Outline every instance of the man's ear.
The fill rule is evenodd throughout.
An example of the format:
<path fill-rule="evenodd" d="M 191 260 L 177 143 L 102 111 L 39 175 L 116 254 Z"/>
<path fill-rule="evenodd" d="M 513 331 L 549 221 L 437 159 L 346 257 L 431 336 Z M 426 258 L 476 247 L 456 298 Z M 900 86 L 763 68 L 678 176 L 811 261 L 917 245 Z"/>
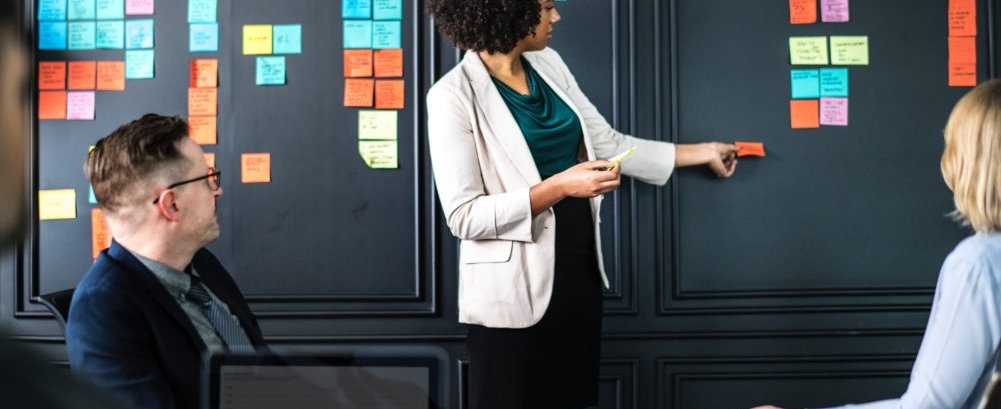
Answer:
<path fill-rule="evenodd" d="M 179 210 L 175 201 L 175 192 L 171 189 L 167 189 L 160 193 L 159 199 L 155 205 L 160 216 L 170 221 L 176 221 L 179 217 Z"/>

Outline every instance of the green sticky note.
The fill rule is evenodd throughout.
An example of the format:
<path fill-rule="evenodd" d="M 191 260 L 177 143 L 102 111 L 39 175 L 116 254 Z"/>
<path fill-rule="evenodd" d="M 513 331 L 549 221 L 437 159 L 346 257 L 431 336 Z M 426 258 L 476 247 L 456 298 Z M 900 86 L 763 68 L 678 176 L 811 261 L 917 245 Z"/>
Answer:
<path fill-rule="evenodd" d="M 828 65 L 828 57 L 827 38 L 821 36 L 817 37 L 789 37 L 790 55 L 791 65 Z"/>
<path fill-rule="evenodd" d="M 126 20 L 126 38 L 125 43 L 126 49 L 148 49 L 154 47 L 154 23 L 153 19 L 133 19 L 131 20 Z"/>
<path fill-rule="evenodd" d="M 66 50 L 67 46 L 67 22 L 43 22 L 39 22 L 38 47 L 39 50 Z"/>
<path fill-rule="evenodd" d="M 123 49 L 125 36 L 124 21 L 120 20 L 111 20 L 109 21 L 98 21 L 96 24 L 96 48 L 105 49 Z"/>
<path fill-rule="evenodd" d="M 832 65 L 869 65 L 868 52 L 868 36 L 830 36 L 830 43 Z"/>
<path fill-rule="evenodd" d="M 345 20 L 343 26 L 343 34 L 344 48 L 372 48 L 372 20 Z"/>
<path fill-rule="evenodd" d="M 372 6 L 373 20 L 402 20 L 402 0 L 373 0 Z"/>
<path fill-rule="evenodd" d="M 372 31 L 373 37 L 372 43 L 373 43 L 372 49 L 392 49 L 401 48 L 401 21 L 377 21 L 373 23 Z"/>
<path fill-rule="evenodd" d="M 63 21 L 67 19 L 67 0 L 38 0 L 38 21 Z"/>
<path fill-rule="evenodd" d="M 273 45 L 272 53 L 277 54 L 301 54 L 302 51 L 301 40 L 302 42 L 301 25 L 297 24 L 291 24 L 289 25 L 273 25 Z"/>
<path fill-rule="evenodd" d="M 217 0 L 188 0 L 188 23 L 215 23 L 217 18 Z"/>
<path fill-rule="evenodd" d="M 359 124 L 358 137 L 362 140 L 397 140 L 397 126 L 398 118 L 396 110 L 359 110 Z"/>
<path fill-rule="evenodd" d="M 372 141 L 363 140 L 359 142 L 359 152 L 368 167 L 375 169 L 394 169 L 398 168 L 398 145 L 397 141 L 384 141 L 380 140 Z"/>
<path fill-rule="evenodd" d="M 347 19 L 369 19 L 371 14 L 371 0 L 342 0 L 342 18 Z"/>
<path fill-rule="evenodd" d="M 820 79 L 819 70 L 790 70 L 792 97 L 793 99 L 812 98 L 818 98 L 820 95 Z"/>
<path fill-rule="evenodd" d="M 149 79 L 154 78 L 154 50 L 128 50 L 125 55 L 126 71 L 126 79 Z"/>
<path fill-rule="evenodd" d="M 95 0 L 68 0 L 67 18 L 70 20 L 92 20 L 96 18 L 96 5 Z"/>
<path fill-rule="evenodd" d="M 125 7 L 124 0 L 96 0 L 96 15 L 98 20 L 113 19 L 124 19 L 125 15 Z"/>
<path fill-rule="evenodd" d="M 849 97 L 848 84 L 848 68 L 826 68 L 820 70 L 820 97 Z"/>
<path fill-rule="evenodd" d="M 218 23 L 194 23 L 189 25 L 189 52 L 218 52 Z"/>
<path fill-rule="evenodd" d="M 68 23 L 68 50 L 92 50 L 96 48 L 96 25 L 94 21 L 85 21 L 83 22 L 72 22 Z"/>
<path fill-rule="evenodd" d="M 278 56 L 276 57 L 257 57 L 256 64 L 256 85 L 285 85 L 286 81 L 286 61 L 284 56 Z"/>

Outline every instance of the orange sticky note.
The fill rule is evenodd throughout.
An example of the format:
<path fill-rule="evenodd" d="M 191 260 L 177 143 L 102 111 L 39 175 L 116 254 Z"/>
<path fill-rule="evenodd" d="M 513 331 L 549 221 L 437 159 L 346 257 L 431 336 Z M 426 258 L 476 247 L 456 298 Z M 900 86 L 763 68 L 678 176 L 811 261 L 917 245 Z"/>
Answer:
<path fill-rule="evenodd" d="M 125 61 L 99 61 L 97 64 L 97 90 L 110 91 L 125 91 Z"/>
<path fill-rule="evenodd" d="M 193 59 L 191 63 L 190 73 L 191 77 L 190 81 L 193 88 L 217 88 L 218 84 L 218 59 Z"/>
<path fill-rule="evenodd" d="M 246 153 L 241 155 L 241 181 L 244 183 L 269 183 L 271 180 L 270 170 L 271 164 L 269 153 Z"/>
<path fill-rule="evenodd" d="M 189 127 L 189 134 L 192 139 L 193 140 L 200 145 L 215 145 L 217 142 L 217 118 L 213 116 L 195 116 L 188 119 Z"/>
<path fill-rule="evenodd" d="M 817 13 L 816 0 L 789 0 L 790 18 L 790 24 L 808 24 L 815 23 L 817 19 Z"/>
<path fill-rule="evenodd" d="M 104 217 L 101 209 L 96 208 L 91 209 L 92 225 L 92 257 L 96 260 L 102 250 L 110 247 L 112 239 L 112 235 L 109 227 Z"/>
<path fill-rule="evenodd" d="M 819 100 L 814 99 L 812 100 L 790 100 L 790 108 L 791 128 L 795 129 L 810 128 L 819 128 Z"/>
<path fill-rule="evenodd" d="M 404 109 L 404 104 L 405 84 L 403 80 L 375 80 L 375 107 L 378 109 Z"/>
<path fill-rule="evenodd" d="M 371 77 L 373 73 L 373 51 L 370 49 L 344 49 L 344 77 Z"/>
<path fill-rule="evenodd" d="M 38 74 L 39 82 L 38 86 L 40 90 L 64 90 L 66 87 L 66 62 L 62 61 L 47 61 L 45 62 L 39 62 L 39 69 Z"/>
<path fill-rule="evenodd" d="M 66 91 L 41 91 L 39 94 L 39 120 L 62 120 L 66 119 L 67 95 Z"/>
<path fill-rule="evenodd" d="M 204 155 L 206 162 L 209 167 L 215 168 L 216 166 L 216 158 L 215 153 L 204 153 Z"/>
<path fill-rule="evenodd" d="M 749 156 L 756 156 L 765 157 L 764 144 L 759 142 L 733 142 L 738 148 L 737 155 L 738 157 Z"/>
<path fill-rule="evenodd" d="M 948 41 L 949 53 L 949 63 L 976 63 L 976 37 L 949 37 Z"/>
<path fill-rule="evenodd" d="M 976 17 L 976 0 L 949 0 L 948 11 L 948 18 L 949 36 L 977 36 Z"/>
<path fill-rule="evenodd" d="M 346 79 L 344 91 L 344 107 L 372 107 L 374 97 L 373 93 L 374 85 L 374 80 L 370 79 Z"/>
<path fill-rule="evenodd" d="M 96 85 L 96 61 L 70 61 L 68 69 L 68 89 L 73 90 L 94 90 Z"/>
<path fill-rule="evenodd" d="M 977 68 L 975 63 L 949 62 L 948 86 L 956 87 L 975 86 L 977 83 Z"/>
<path fill-rule="evenodd" d="M 197 116 L 217 116 L 217 88 L 189 88 L 188 102 L 189 106 L 189 118 Z"/>
<path fill-rule="evenodd" d="M 375 77 L 403 77 L 403 49 L 380 49 L 374 51 L 374 73 Z"/>

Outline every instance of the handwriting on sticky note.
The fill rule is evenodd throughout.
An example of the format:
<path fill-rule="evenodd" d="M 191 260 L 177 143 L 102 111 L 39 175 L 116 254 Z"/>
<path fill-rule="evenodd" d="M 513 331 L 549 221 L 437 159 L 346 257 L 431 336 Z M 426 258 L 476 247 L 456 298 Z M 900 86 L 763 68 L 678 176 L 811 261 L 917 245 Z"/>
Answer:
<path fill-rule="evenodd" d="M 374 61 L 374 77 L 403 77 L 403 50 L 398 48 L 396 49 L 383 49 L 375 50 L 373 55 Z"/>
<path fill-rule="evenodd" d="M 201 145 L 213 145 L 217 144 L 217 118 L 213 116 L 193 116 L 188 119 L 189 129 L 189 134 L 192 140 Z"/>
<path fill-rule="evenodd" d="M 76 219 L 76 213 L 75 190 L 71 189 L 48 189 L 44 190 L 39 190 L 39 220 Z"/>
<path fill-rule="evenodd" d="M 271 160 L 270 153 L 246 153 L 241 155 L 241 179 L 242 183 L 269 183 L 271 180 Z"/>
<path fill-rule="evenodd" d="M 39 63 L 38 75 L 39 81 L 39 90 L 62 90 L 66 88 L 66 76 L 67 64 L 63 61 L 43 61 Z"/>
<path fill-rule="evenodd" d="M 849 0 L 821 0 L 821 18 L 822 22 L 848 22 L 850 17 L 849 8 Z"/>
<path fill-rule="evenodd" d="M 398 137 L 397 133 L 398 129 L 398 111 L 360 110 L 358 124 L 359 122 L 358 138 L 362 140 L 396 140 Z"/>
<path fill-rule="evenodd" d="M 215 23 L 217 16 L 217 0 L 188 0 L 188 23 Z"/>
<path fill-rule="evenodd" d="M 367 49 L 372 47 L 372 20 L 345 20 L 343 26 L 343 48 L 347 49 L 358 48 Z"/>
<path fill-rule="evenodd" d="M 371 77 L 373 74 L 373 51 L 370 49 L 348 49 L 343 50 L 344 62 L 344 77 Z"/>
<path fill-rule="evenodd" d="M 217 93 L 218 89 L 214 88 L 189 88 L 188 99 L 189 118 L 197 116 L 217 116 Z"/>
<path fill-rule="evenodd" d="M 948 61 L 956 63 L 977 63 L 976 42 L 976 37 L 948 37 L 949 60 Z"/>
<path fill-rule="evenodd" d="M 97 80 L 96 89 L 103 91 L 125 91 L 125 61 L 99 61 L 97 64 Z"/>
<path fill-rule="evenodd" d="M 96 24 L 96 48 L 103 49 L 123 49 L 125 42 L 125 29 L 124 21 L 118 20 L 110 21 L 98 21 Z"/>
<path fill-rule="evenodd" d="M 392 49 L 401 47 L 401 21 L 375 21 L 372 25 L 372 48 L 379 49 Z"/>
<path fill-rule="evenodd" d="M 820 70 L 820 96 L 824 97 L 829 96 L 848 97 L 848 68 L 825 68 Z"/>
<path fill-rule="evenodd" d="M 218 27 L 218 23 L 194 23 L 189 25 L 189 52 L 217 52 L 219 46 Z"/>
<path fill-rule="evenodd" d="M 39 21 L 38 46 L 38 50 L 65 50 L 67 47 L 67 23 L 64 21 Z"/>
<path fill-rule="evenodd" d="M 66 0 L 40 0 L 37 2 L 38 6 L 37 16 L 39 21 L 48 21 L 67 20 L 67 5 Z"/>
<path fill-rule="evenodd" d="M 125 15 L 125 7 L 124 0 L 96 0 L 96 18 L 100 20 L 123 19 Z"/>
<path fill-rule="evenodd" d="M 80 92 L 68 92 L 67 97 L 66 120 L 94 120 L 95 114 L 95 95 L 94 91 L 82 91 Z"/>
<path fill-rule="evenodd" d="M 375 20 L 402 20 L 402 0 L 373 0 L 372 7 L 372 18 Z"/>
<path fill-rule="evenodd" d="M 302 50 L 302 26 L 299 24 L 290 24 L 286 25 L 273 25 L 273 54 L 301 54 Z"/>
<path fill-rule="evenodd" d="M 949 0 L 948 9 L 948 18 L 949 36 L 953 37 L 960 36 L 977 36 L 976 17 L 976 0 Z"/>
<path fill-rule="evenodd" d="M 78 22 L 68 22 L 68 50 L 92 50 L 96 48 L 96 22 L 92 21 L 82 21 Z"/>
<path fill-rule="evenodd" d="M 977 83 L 977 67 L 975 63 L 949 62 L 948 85 L 952 87 L 958 87 L 975 86 Z"/>
<path fill-rule="evenodd" d="M 67 20 L 92 20 L 96 19 L 96 6 L 94 0 L 70 0 L 66 3 L 67 7 Z"/>
<path fill-rule="evenodd" d="M 375 107 L 378 109 L 404 109 L 405 85 L 404 80 L 375 80 Z"/>
<path fill-rule="evenodd" d="M 814 128 L 819 128 L 819 101 L 815 99 L 810 100 L 790 100 L 790 110 L 791 128 L 795 129 Z"/>
<path fill-rule="evenodd" d="M 816 7 L 816 0 L 789 0 L 790 22 L 792 24 L 810 24 L 816 22 L 816 16 L 817 12 Z"/>
<path fill-rule="evenodd" d="M 207 166 L 211 167 L 212 168 L 216 168 L 216 154 L 214 153 L 209 153 L 207 152 L 203 154 L 206 161 Z"/>
<path fill-rule="evenodd" d="M 359 143 L 359 152 L 368 167 L 375 169 L 394 169 L 398 168 L 398 146 L 397 141 L 371 141 L 361 140 Z"/>
<path fill-rule="evenodd" d="M 828 65 L 828 58 L 827 37 L 789 37 L 790 55 L 791 65 Z"/>
<path fill-rule="evenodd" d="M 73 90 L 91 90 L 95 89 L 96 83 L 96 61 L 70 61 L 68 67 L 68 89 Z"/>
<path fill-rule="evenodd" d="M 272 36 L 272 25 L 243 25 L 243 55 L 267 55 L 272 53 L 272 47 L 273 43 Z"/>
<path fill-rule="evenodd" d="M 126 79 L 149 79 L 154 78 L 155 55 L 153 50 L 128 50 L 126 53 Z"/>
<path fill-rule="evenodd" d="M 256 62 L 256 85 L 284 85 L 286 82 L 286 60 L 284 56 L 279 56 L 275 57 L 257 57 Z"/>
<path fill-rule="evenodd" d="M 818 70 L 801 70 L 795 69 L 790 71 L 792 96 L 793 99 L 812 98 L 817 98 L 820 94 L 820 78 Z"/>
<path fill-rule="evenodd" d="M 374 80 L 370 79 L 345 79 L 344 98 L 344 107 L 372 107 L 374 102 Z"/>
<path fill-rule="evenodd" d="M 868 65 L 869 61 L 868 54 L 868 36 L 830 36 L 831 56 L 831 63 L 837 65 Z"/>
<path fill-rule="evenodd" d="M 190 86 L 194 88 L 217 88 L 218 84 L 218 59 L 195 59 L 191 61 L 190 76 Z"/>
<path fill-rule="evenodd" d="M 819 121 L 820 125 L 848 126 L 848 98 L 820 98 L 820 116 Z"/>
<path fill-rule="evenodd" d="M 737 155 L 739 157 L 750 156 L 754 156 L 765 157 L 766 155 L 764 147 L 764 143 L 758 142 L 738 142 L 733 143 L 738 148 Z"/>
<path fill-rule="evenodd" d="M 92 256 L 95 260 L 104 249 L 110 247 L 112 239 L 112 234 L 100 208 L 91 208 L 91 215 L 92 239 Z"/>
<path fill-rule="evenodd" d="M 347 19 L 368 19 L 371 15 L 371 0 L 342 0 L 342 18 Z"/>
<path fill-rule="evenodd" d="M 126 37 L 125 44 L 127 49 L 149 49 L 154 47 L 154 23 L 153 19 L 133 19 L 131 20 L 126 20 Z"/>
<path fill-rule="evenodd" d="M 125 8 L 126 15 L 150 15 L 154 14 L 154 0 L 126 0 Z"/>
<path fill-rule="evenodd" d="M 66 119 L 66 109 L 67 95 L 65 91 L 39 91 L 39 120 L 62 120 Z"/>

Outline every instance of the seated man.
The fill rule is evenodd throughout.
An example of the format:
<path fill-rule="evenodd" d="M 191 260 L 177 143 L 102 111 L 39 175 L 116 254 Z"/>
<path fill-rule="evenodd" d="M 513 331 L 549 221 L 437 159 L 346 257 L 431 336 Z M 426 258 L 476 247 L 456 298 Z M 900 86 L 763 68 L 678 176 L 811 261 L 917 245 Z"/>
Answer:
<path fill-rule="evenodd" d="M 70 363 L 75 372 L 121 398 L 133 408 L 198 408 L 202 365 L 204 354 L 224 351 L 251 352 L 264 345 L 261 330 L 235 282 L 213 254 L 202 247 L 217 239 L 216 200 L 222 193 L 218 171 L 207 166 L 201 148 L 188 137 L 188 127 L 184 119 L 150 114 L 122 126 L 96 144 L 84 167 L 114 238 L 110 248 L 102 252 L 76 289 L 71 306 L 66 334 Z"/>

